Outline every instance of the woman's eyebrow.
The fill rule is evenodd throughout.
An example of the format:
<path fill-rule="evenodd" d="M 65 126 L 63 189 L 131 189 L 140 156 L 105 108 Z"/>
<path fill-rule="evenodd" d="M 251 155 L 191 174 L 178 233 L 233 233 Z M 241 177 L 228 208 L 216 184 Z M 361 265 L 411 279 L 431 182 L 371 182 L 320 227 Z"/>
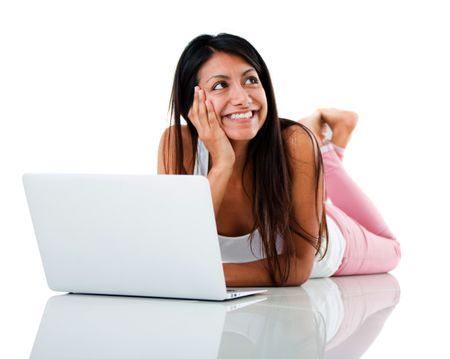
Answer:
<path fill-rule="evenodd" d="M 225 75 L 217 74 L 219 75 L 214 75 L 209 78 L 206 82 L 207 84 L 211 79 L 215 78 L 228 79 L 231 77 Z M 256 70 L 252 68 L 250 68 L 243 72 L 241 76 L 245 76 L 248 72 L 253 71 L 257 72 L 256 71 Z"/>

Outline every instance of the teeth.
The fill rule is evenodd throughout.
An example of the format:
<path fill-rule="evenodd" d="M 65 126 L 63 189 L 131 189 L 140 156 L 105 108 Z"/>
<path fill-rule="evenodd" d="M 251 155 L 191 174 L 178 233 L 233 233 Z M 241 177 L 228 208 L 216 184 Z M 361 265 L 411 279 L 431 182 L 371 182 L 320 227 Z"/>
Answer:
<path fill-rule="evenodd" d="M 233 119 L 250 118 L 252 117 L 252 111 L 248 111 L 247 113 L 237 114 L 233 114 L 230 116 L 228 116 L 229 118 L 233 120 Z"/>

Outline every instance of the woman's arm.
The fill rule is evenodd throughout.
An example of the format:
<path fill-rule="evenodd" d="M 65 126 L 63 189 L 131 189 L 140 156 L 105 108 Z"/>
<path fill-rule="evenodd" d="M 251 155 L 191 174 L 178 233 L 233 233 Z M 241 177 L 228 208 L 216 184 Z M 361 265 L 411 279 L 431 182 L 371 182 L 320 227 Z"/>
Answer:
<path fill-rule="evenodd" d="M 317 179 L 316 170 L 316 156 L 320 156 L 318 149 L 304 129 L 296 125 L 288 128 L 284 131 L 283 135 L 287 148 L 288 159 L 292 167 L 292 193 L 294 217 L 306 232 L 315 236 L 319 236 L 319 227 L 322 216 L 324 197 L 323 173 L 319 173 L 319 190 L 316 198 L 316 183 Z M 227 286 L 274 286 L 267 269 L 267 259 L 257 261 L 246 263 L 227 263 L 223 264 Z M 293 238 L 296 251 L 296 256 L 290 258 L 282 254 L 278 256 L 283 267 L 288 259 L 291 263 L 291 271 L 285 285 L 289 286 L 302 284 L 307 281 L 312 270 L 316 249 L 301 236 L 292 230 L 291 234 Z"/>
<path fill-rule="evenodd" d="M 229 180 L 232 174 L 233 168 L 231 168 L 226 166 L 220 167 L 212 167 L 208 174 L 208 180 L 210 184 L 212 198 L 215 216 L 216 220 L 217 219 L 225 193 Z"/>
<path fill-rule="evenodd" d="M 268 259 L 262 259 L 257 261 L 244 263 L 224 263 L 223 266 L 226 283 L 227 287 L 263 287 L 274 286 L 268 271 Z M 288 257 L 282 254 L 278 256 L 282 267 L 285 265 L 287 260 L 291 260 L 291 271 L 285 286 L 298 286 L 306 282 L 309 276 L 309 272 L 305 270 L 307 268 L 295 257 Z"/>
<path fill-rule="evenodd" d="M 219 162 L 215 164 L 213 160 L 211 169 L 208 174 L 208 180 L 210 184 L 212 198 L 215 215 L 215 218 L 217 218 L 224 196 L 228 182 L 231 176 L 233 169 L 233 164 L 229 164 L 226 162 Z M 158 174 L 176 174 L 175 149 L 175 126 L 171 126 L 165 130 L 160 140 L 158 155 Z M 188 173 L 192 174 L 193 172 L 194 165 L 191 160 L 192 156 L 191 141 L 188 126 L 181 126 L 184 155 L 184 166 L 187 170 Z M 170 134 L 170 143 L 169 140 L 169 132 Z"/>

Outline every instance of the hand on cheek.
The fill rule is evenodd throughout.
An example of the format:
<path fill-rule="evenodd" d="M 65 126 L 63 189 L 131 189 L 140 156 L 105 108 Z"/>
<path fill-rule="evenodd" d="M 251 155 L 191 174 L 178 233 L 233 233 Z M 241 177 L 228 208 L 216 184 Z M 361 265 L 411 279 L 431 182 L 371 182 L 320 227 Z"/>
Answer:
<path fill-rule="evenodd" d="M 228 166 L 233 166 L 235 159 L 234 149 L 224 131 L 222 130 L 220 122 L 220 117 L 217 116 L 214 108 L 212 102 L 206 99 L 205 91 L 196 86 L 194 90 L 194 97 L 193 104 L 189 112 L 188 117 L 196 129 L 200 138 L 210 153 L 213 159 L 213 163 Z"/>

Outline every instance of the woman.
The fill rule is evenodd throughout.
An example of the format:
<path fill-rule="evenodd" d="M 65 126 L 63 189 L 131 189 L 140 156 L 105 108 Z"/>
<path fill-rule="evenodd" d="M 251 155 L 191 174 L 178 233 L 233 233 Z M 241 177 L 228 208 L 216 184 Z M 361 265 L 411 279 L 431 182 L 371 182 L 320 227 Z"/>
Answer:
<path fill-rule="evenodd" d="M 279 118 L 269 72 L 261 56 L 249 42 L 237 36 L 222 33 L 217 36 L 201 35 L 191 41 L 181 55 L 175 73 L 171 99 L 171 113 L 175 123 L 163 133 L 159 149 L 158 174 L 193 174 L 207 176 L 210 184 L 227 286 L 279 286 L 302 285 L 309 277 L 387 272 L 396 266 L 400 257 L 399 245 L 374 206 L 346 174 L 341 163 L 344 149 L 356 124 L 355 114 L 331 109 L 321 110 L 299 122 Z M 330 143 L 322 143 L 325 125 L 329 126 L 333 134 Z M 180 116 L 186 120 L 187 125 L 181 125 Z M 333 203 L 326 203 L 326 195 Z"/>

